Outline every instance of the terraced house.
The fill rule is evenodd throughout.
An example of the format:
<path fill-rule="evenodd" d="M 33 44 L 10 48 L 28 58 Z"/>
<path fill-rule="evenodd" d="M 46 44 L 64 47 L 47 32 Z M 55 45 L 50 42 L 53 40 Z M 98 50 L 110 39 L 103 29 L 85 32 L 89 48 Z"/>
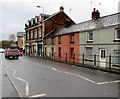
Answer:
<path fill-rule="evenodd" d="M 58 29 L 64 27 L 65 23 L 69 21 L 70 21 L 71 24 L 75 24 L 76 23 L 72 21 L 64 12 L 64 8 L 62 7 L 60 7 L 60 11 L 57 11 L 59 12 L 52 14 L 54 15 L 40 14 L 41 15 L 34 17 L 36 18 L 31 18 L 33 19 L 27 21 L 29 22 L 25 24 L 26 40 L 26 54 L 28 55 L 32 55 L 37 56 L 35 55 L 42 56 L 43 56 L 45 52 L 51 50 L 49 46 L 49 48 L 46 47 L 44 52 L 44 45 L 46 44 L 43 44 L 43 40 L 46 35 L 50 34 L 53 30 Z M 53 52 L 55 52 L 54 48 L 53 50 L 52 48 Z"/>
<path fill-rule="evenodd" d="M 73 62 L 92 65 L 97 66 L 106 67 L 104 68 L 109 68 L 114 67 L 112 68 L 120 67 L 120 13 L 116 13 L 114 14 L 101 17 L 100 18 L 100 13 L 97 11 L 93 11 L 92 15 L 92 19 L 78 24 L 72 25 L 66 28 L 65 27 L 52 32 L 52 34 L 55 34 L 50 38 L 54 38 L 56 42 L 55 46 L 56 50 L 56 56 L 55 56 L 57 60 Z M 71 41 L 77 42 L 75 43 L 71 43 Z M 74 57 L 74 61 L 73 59 Z"/>
<path fill-rule="evenodd" d="M 99 66 L 111 68 L 112 67 L 116 67 L 120 66 L 120 13 L 117 13 L 110 15 L 98 18 L 99 19 L 91 20 L 84 22 L 85 26 L 84 30 L 80 30 L 80 49 L 81 53 L 79 54 L 83 55 L 84 53 L 85 57 L 85 63 L 88 64 Z M 82 59 L 82 55 L 80 58 Z"/>

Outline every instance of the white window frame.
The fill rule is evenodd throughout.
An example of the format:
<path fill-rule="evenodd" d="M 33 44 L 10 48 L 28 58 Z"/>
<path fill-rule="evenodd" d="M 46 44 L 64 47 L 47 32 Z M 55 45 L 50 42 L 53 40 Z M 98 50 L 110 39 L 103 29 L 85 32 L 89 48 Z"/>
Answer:
<path fill-rule="evenodd" d="M 35 23 L 37 23 L 37 16 L 35 19 Z"/>
<path fill-rule="evenodd" d="M 115 32 L 115 40 L 120 40 L 120 38 L 117 37 L 117 31 L 120 31 L 120 29 L 116 29 Z M 120 34 L 119 33 L 119 35 L 120 35 Z"/>
<path fill-rule="evenodd" d="M 31 25 L 33 25 L 33 18 L 31 21 Z"/>
<path fill-rule="evenodd" d="M 27 40 L 29 40 L 29 32 L 27 32 Z"/>
<path fill-rule="evenodd" d="M 120 65 L 119 63 L 117 64 L 116 62 L 119 60 L 116 60 L 117 55 L 116 52 L 119 52 L 120 54 L 120 51 L 114 51 L 115 55 L 114 53 L 115 57 L 114 62 L 115 65 Z M 120 56 L 119 55 L 119 57 L 120 57 Z"/>
<path fill-rule="evenodd" d="M 39 33 L 38 37 L 41 38 L 42 36 L 42 31 L 43 30 L 39 29 Z"/>
<path fill-rule="evenodd" d="M 93 32 L 88 32 L 87 33 L 87 41 L 93 41 Z M 90 34 L 92 33 L 92 39 L 90 39 Z"/>
<path fill-rule="evenodd" d="M 37 38 L 37 29 L 35 29 L 34 34 L 34 38 Z"/>
<path fill-rule="evenodd" d="M 85 59 L 87 59 L 87 60 L 93 60 L 93 48 L 92 47 L 85 47 L 85 52 L 86 54 L 85 54 Z M 89 55 L 87 51 L 87 49 L 91 49 L 91 53 Z M 92 53 L 92 54 L 91 53 Z M 91 55 L 91 56 L 90 56 Z"/>
<path fill-rule="evenodd" d="M 33 38 L 33 30 L 30 31 L 31 37 L 32 40 Z"/>

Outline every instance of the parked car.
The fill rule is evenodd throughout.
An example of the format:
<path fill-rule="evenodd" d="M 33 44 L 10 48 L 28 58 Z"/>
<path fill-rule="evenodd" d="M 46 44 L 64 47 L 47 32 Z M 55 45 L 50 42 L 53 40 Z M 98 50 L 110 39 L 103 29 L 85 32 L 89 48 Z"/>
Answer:
<path fill-rule="evenodd" d="M 17 51 L 19 51 L 19 55 L 22 56 L 23 54 L 24 53 L 20 50 Z"/>
<path fill-rule="evenodd" d="M 6 51 L 4 49 L 0 48 L 0 53 L 4 53 Z"/>
<path fill-rule="evenodd" d="M 5 58 L 9 59 L 9 58 L 13 57 L 11 58 L 17 58 L 18 60 L 19 56 L 19 52 L 18 49 L 10 49 L 10 48 L 6 50 L 5 53 Z"/>

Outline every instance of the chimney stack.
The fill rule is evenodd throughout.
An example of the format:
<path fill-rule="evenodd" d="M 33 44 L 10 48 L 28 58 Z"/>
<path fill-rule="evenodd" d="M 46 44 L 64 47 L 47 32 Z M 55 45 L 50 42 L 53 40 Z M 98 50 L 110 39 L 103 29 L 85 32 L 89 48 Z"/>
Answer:
<path fill-rule="evenodd" d="M 60 11 L 64 11 L 64 7 L 62 5 L 60 8 Z"/>
<path fill-rule="evenodd" d="M 92 14 L 92 20 L 95 20 L 100 18 L 100 13 L 97 9 L 96 11 L 96 8 L 94 8 Z"/>

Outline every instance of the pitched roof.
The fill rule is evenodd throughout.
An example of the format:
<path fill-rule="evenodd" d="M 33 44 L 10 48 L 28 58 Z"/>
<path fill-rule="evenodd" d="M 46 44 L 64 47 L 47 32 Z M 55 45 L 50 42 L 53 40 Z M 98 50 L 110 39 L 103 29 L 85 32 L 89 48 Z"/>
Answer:
<path fill-rule="evenodd" d="M 23 37 L 25 33 L 26 32 L 18 32 L 17 35 L 17 37 L 21 37 L 22 36 Z"/>
<path fill-rule="evenodd" d="M 41 16 L 50 17 L 51 15 L 40 13 Z"/>
<path fill-rule="evenodd" d="M 77 32 L 88 31 L 96 29 L 99 29 L 112 26 L 119 25 L 120 25 L 120 13 L 115 13 L 117 14 L 107 15 L 109 16 L 100 17 L 99 19 L 95 20 L 90 20 L 77 24 L 71 26 L 67 28 L 62 28 L 55 31 L 56 33 L 54 34 L 59 35 L 60 35 L 64 34 Z"/>
<path fill-rule="evenodd" d="M 62 12 L 68 17 L 68 15 L 62 10 L 58 12 L 51 15 L 51 16 L 44 20 L 44 22 L 50 19 L 58 14 Z M 69 18 L 70 20 L 75 23 L 70 17 Z"/>

